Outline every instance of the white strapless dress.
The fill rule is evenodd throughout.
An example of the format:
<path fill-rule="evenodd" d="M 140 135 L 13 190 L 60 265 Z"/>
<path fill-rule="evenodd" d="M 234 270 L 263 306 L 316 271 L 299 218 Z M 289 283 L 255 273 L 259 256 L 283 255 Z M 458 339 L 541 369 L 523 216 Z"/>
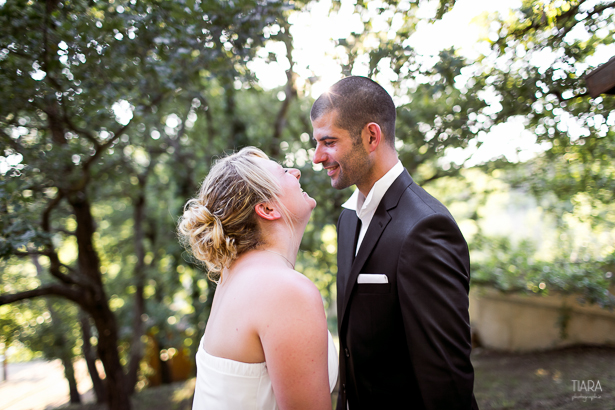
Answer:
<path fill-rule="evenodd" d="M 278 410 L 271 382 L 267 369 L 266 363 L 246 363 L 218 357 L 208 354 L 203 347 L 202 339 L 196 355 L 197 371 L 193 410 Z M 338 355 L 331 334 L 328 332 L 328 367 L 330 391 L 335 387 L 338 374 Z"/>

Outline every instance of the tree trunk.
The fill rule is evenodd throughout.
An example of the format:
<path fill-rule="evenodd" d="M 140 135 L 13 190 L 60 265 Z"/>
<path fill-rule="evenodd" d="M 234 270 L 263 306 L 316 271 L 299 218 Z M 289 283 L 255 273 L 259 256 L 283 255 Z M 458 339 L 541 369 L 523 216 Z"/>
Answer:
<path fill-rule="evenodd" d="M 138 176 L 139 184 L 139 191 L 137 197 L 134 202 L 134 238 L 135 250 L 137 261 L 134 271 L 134 276 L 136 288 L 135 299 L 133 325 L 133 330 L 130 354 L 130 361 L 127 376 L 127 390 L 130 395 L 134 393 L 138 377 L 138 372 L 144 352 L 144 347 L 141 338 L 144 333 L 144 325 L 142 316 L 145 312 L 144 287 L 145 285 L 145 260 L 144 231 L 143 227 L 145 216 L 145 207 L 146 203 L 145 194 L 145 188 L 147 173 Z"/>
<path fill-rule="evenodd" d="M 68 198 L 77 222 L 76 234 L 78 250 L 78 266 L 80 273 L 87 277 L 90 283 L 84 296 L 84 307 L 91 316 L 98 330 L 99 335 L 98 346 L 98 354 L 105 369 L 107 386 L 107 401 L 110 409 L 117 410 L 131 410 L 131 404 L 126 388 L 126 383 L 117 347 L 119 339 L 116 318 L 110 309 L 104 289 L 100 272 L 100 262 L 92 240 L 95 228 L 91 212 L 91 206 L 84 191 L 80 190 L 71 194 Z"/>
<path fill-rule="evenodd" d="M 2 381 L 7 381 L 8 375 L 8 358 L 6 350 L 7 350 L 7 347 L 5 345 L 2 355 L 4 359 L 3 360 L 3 377 Z"/>
<path fill-rule="evenodd" d="M 280 145 L 283 131 L 287 124 L 287 115 L 292 99 L 298 95 L 294 84 L 295 79 L 294 66 L 294 61 L 292 55 L 293 48 L 292 37 L 289 30 L 291 25 L 287 24 L 283 24 L 283 40 L 285 44 L 287 53 L 287 58 L 290 64 L 289 70 L 286 71 L 287 81 L 284 92 L 285 92 L 285 98 L 280 107 L 274 123 L 274 130 L 271 142 L 270 149 L 271 156 L 275 158 L 280 158 Z"/>
<path fill-rule="evenodd" d="M 160 338 L 157 338 L 158 352 L 159 367 L 160 371 L 161 381 L 162 384 L 171 384 L 172 380 L 171 370 L 170 369 L 168 360 L 163 360 L 159 352 L 167 348 L 166 344 L 163 344 Z"/>
<path fill-rule="evenodd" d="M 75 375 L 72 351 L 71 352 L 72 346 L 68 346 L 65 338 L 61 332 L 56 331 L 57 345 L 61 347 L 60 359 L 64 368 L 64 374 L 69 386 L 69 395 L 71 404 L 78 404 L 82 402 L 78 391 Z M 53 324 L 56 329 L 60 329 L 64 327 L 61 325 L 62 320 L 54 308 L 50 299 L 48 297 L 45 301 Z M 38 256 L 32 255 L 31 260 L 35 267 L 39 278 L 43 277 L 43 269 L 39 262 Z"/>
<path fill-rule="evenodd" d="M 199 328 L 199 324 L 202 314 L 204 304 L 200 300 L 201 293 L 197 282 L 199 278 L 193 277 L 191 293 L 192 303 L 193 308 L 194 312 L 192 315 L 191 319 L 193 327 L 197 330 L 192 335 L 191 353 L 191 357 L 195 357 L 198 350 L 200 340 L 201 336 L 202 336 L 198 330 Z M 196 372 L 196 366 L 193 366 L 192 371 L 193 376 Z M 195 272 L 200 272 L 199 270 L 195 270 Z"/>
<path fill-rule="evenodd" d="M 101 307 L 101 311 L 96 313 L 90 312 L 99 331 L 98 349 L 98 354 L 105 369 L 106 377 L 107 402 L 110 409 L 117 410 L 131 410 L 131 404 L 127 393 L 125 379 L 117 348 L 118 344 L 118 336 L 116 319 L 106 305 Z"/>
<path fill-rule="evenodd" d="M 78 390 L 75 375 L 74 366 L 71 355 L 62 355 L 61 360 L 64 367 L 64 375 L 67 380 L 69 385 L 70 399 L 70 404 L 81 404 L 81 399 Z"/>
<path fill-rule="evenodd" d="M 229 144 L 228 148 L 235 150 L 244 147 L 248 142 L 245 133 L 247 126 L 239 117 L 236 112 L 236 92 L 232 79 L 223 79 L 223 85 L 225 89 L 225 115 L 227 120 L 230 125 L 229 140 L 228 138 Z"/>
<path fill-rule="evenodd" d="M 93 387 L 96 397 L 97 403 L 102 403 L 107 400 L 104 383 L 101 379 L 96 366 L 96 353 L 93 351 L 90 340 L 91 336 L 90 325 L 88 314 L 81 310 L 79 315 L 82 331 L 82 336 L 83 342 L 82 349 L 89 373 L 92 380 Z"/>

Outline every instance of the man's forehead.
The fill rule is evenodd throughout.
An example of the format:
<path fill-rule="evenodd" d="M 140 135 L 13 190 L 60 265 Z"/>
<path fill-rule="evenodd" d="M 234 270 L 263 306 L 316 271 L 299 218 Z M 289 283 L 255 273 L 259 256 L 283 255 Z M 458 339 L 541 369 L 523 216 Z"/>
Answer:
<path fill-rule="evenodd" d="M 315 128 L 318 124 L 329 123 L 335 123 L 336 120 L 338 115 L 338 110 L 334 109 L 331 109 L 324 112 L 317 118 L 312 120 L 312 123 Z"/>
<path fill-rule="evenodd" d="M 313 132 L 313 138 L 319 138 L 325 135 L 328 135 L 334 133 L 338 133 L 340 129 L 336 125 L 336 116 L 331 112 L 323 115 L 313 121 L 312 120 Z"/>

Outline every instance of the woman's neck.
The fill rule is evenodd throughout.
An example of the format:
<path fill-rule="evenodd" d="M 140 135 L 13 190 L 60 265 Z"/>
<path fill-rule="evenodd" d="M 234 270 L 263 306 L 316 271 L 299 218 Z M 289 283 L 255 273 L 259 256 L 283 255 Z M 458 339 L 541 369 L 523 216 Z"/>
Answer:
<path fill-rule="evenodd" d="M 278 254 L 289 262 L 294 269 L 298 251 L 305 227 L 299 230 L 297 229 L 292 229 L 284 224 L 284 226 L 273 226 L 268 231 L 264 233 L 263 237 L 265 244 L 256 250 L 267 251 L 271 253 Z"/>

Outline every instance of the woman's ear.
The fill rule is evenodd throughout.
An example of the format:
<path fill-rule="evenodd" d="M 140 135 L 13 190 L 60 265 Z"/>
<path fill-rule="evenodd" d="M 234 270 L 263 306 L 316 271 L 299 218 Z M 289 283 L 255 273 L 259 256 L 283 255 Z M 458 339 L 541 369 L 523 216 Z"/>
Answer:
<path fill-rule="evenodd" d="M 256 214 L 264 219 L 272 221 L 281 218 L 281 215 L 277 208 L 272 205 L 268 203 L 260 203 L 255 206 L 255 210 Z"/>

